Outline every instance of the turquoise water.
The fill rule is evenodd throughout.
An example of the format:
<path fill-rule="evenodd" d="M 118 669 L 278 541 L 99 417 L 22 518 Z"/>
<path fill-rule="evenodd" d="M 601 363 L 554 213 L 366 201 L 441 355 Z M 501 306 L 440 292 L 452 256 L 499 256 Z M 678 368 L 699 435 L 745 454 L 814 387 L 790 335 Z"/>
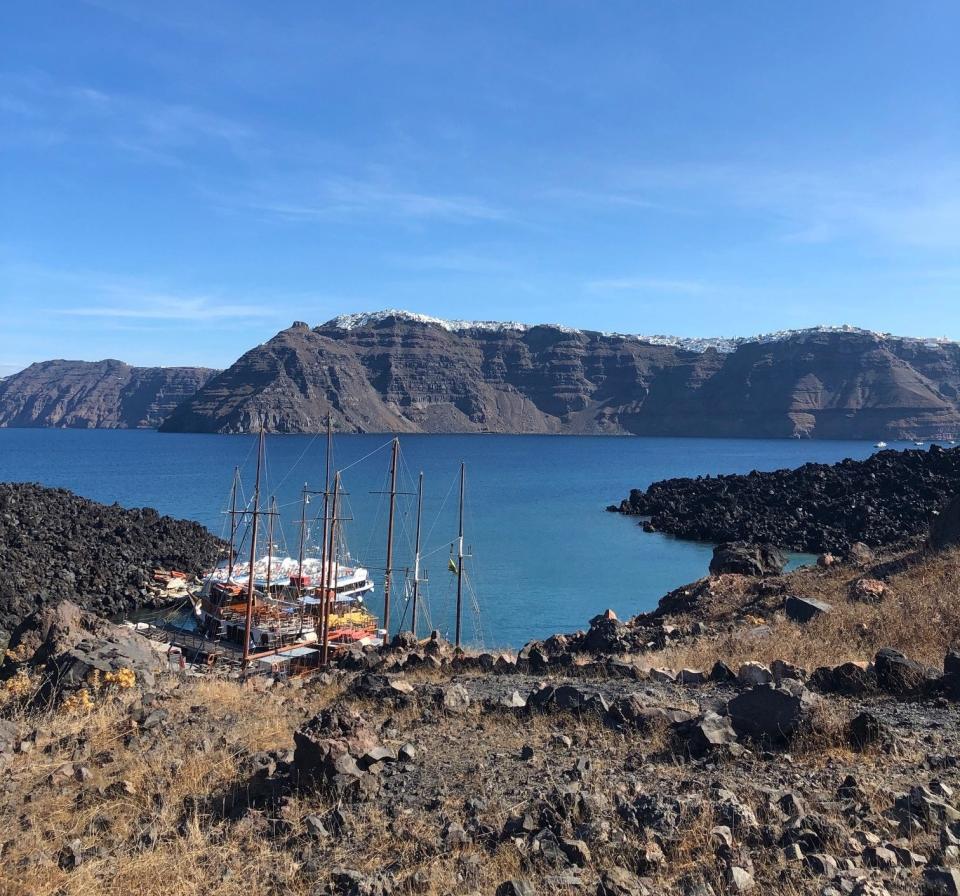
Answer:
<path fill-rule="evenodd" d="M 654 607 L 663 593 L 706 574 L 712 546 L 642 532 L 635 520 L 603 511 L 630 491 L 666 477 L 765 470 L 869 456 L 875 449 L 865 442 L 468 435 L 402 436 L 400 491 L 414 493 L 419 470 L 425 473 L 423 538 L 430 623 L 446 633 L 453 629 L 454 576 L 447 570 L 451 543 L 456 539 L 457 481 L 460 460 L 467 464 L 466 543 L 472 551 L 465 568 L 478 611 L 465 613 L 464 636 L 475 645 L 517 646 L 532 638 L 584 627 L 590 617 L 610 606 L 623 618 Z M 248 493 L 252 488 L 256 438 L 129 431 L 0 429 L 0 480 L 33 481 L 66 488 L 99 501 L 130 506 L 151 506 L 170 515 L 195 519 L 217 533 L 224 531 L 232 469 L 239 464 Z M 370 604 L 380 611 L 385 553 L 387 501 L 380 493 L 388 487 L 389 436 L 344 434 L 335 438 L 335 462 L 343 471 L 347 543 L 355 559 L 370 568 L 378 585 Z M 311 436 L 268 436 L 265 495 L 276 495 L 281 514 L 276 540 L 296 555 L 301 486 L 322 487 L 325 440 Z M 411 564 L 416 499 L 402 495 L 398 500 L 395 563 L 398 568 Z"/>

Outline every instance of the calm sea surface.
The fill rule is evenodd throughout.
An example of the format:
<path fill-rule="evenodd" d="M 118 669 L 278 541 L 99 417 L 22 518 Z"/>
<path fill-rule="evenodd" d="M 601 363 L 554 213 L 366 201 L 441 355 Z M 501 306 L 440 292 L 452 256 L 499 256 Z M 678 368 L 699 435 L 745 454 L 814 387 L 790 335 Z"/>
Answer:
<path fill-rule="evenodd" d="M 865 442 L 471 435 L 402 436 L 400 491 L 414 493 L 418 472 L 426 474 L 423 532 L 429 624 L 447 633 L 452 629 L 456 579 L 447 568 L 457 529 L 457 479 L 460 461 L 467 463 L 466 542 L 473 554 L 466 562 L 471 608 L 465 615 L 464 633 L 474 645 L 517 646 L 534 637 L 584 627 L 591 616 L 611 606 L 622 618 L 654 607 L 663 593 L 706 574 L 712 546 L 642 533 L 635 520 L 603 512 L 632 489 L 668 477 L 766 470 L 869 456 L 875 449 Z M 148 431 L 103 431 L 0 429 L 0 481 L 34 481 L 67 488 L 101 502 L 154 507 L 166 514 L 198 520 L 218 534 L 224 531 L 232 469 L 239 465 L 248 496 L 254 481 L 255 437 L 164 434 Z M 386 535 L 387 499 L 380 493 L 388 486 L 389 436 L 344 435 L 335 437 L 334 464 L 344 470 L 347 543 L 354 559 L 370 568 L 377 583 L 370 605 L 380 612 Z M 296 556 L 301 487 L 322 488 L 325 440 L 311 436 L 268 436 L 265 495 L 276 495 L 282 527 L 274 540 Z M 416 505 L 414 497 L 398 498 L 395 564 L 406 568 L 411 562 Z M 315 498 L 309 513 L 319 515 L 321 505 Z"/>

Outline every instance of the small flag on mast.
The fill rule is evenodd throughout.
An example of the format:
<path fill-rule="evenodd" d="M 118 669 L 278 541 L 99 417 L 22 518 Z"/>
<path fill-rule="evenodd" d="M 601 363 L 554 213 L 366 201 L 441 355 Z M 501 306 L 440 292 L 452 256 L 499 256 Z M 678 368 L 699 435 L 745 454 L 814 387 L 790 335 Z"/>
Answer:
<path fill-rule="evenodd" d="M 451 573 L 456 574 L 458 573 L 458 569 L 457 565 L 452 557 L 449 557 L 448 568 Z"/>

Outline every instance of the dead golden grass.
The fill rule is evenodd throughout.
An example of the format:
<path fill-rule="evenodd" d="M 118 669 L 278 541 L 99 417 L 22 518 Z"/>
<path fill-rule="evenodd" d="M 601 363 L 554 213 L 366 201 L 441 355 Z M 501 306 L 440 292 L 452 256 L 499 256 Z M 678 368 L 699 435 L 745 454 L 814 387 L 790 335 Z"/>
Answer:
<path fill-rule="evenodd" d="M 929 665 L 940 667 L 947 648 L 960 642 L 960 551 L 956 550 L 921 558 L 888 578 L 889 593 L 880 604 L 868 604 L 849 600 L 849 584 L 861 574 L 848 567 L 798 570 L 787 578 L 788 593 L 830 602 L 833 610 L 804 625 L 789 621 L 780 611 L 783 595 L 751 599 L 743 615 L 756 615 L 755 623 L 769 626 L 770 632 L 763 634 L 748 620 L 722 635 L 685 643 L 645 657 L 651 665 L 679 668 L 708 668 L 719 659 L 735 668 L 742 662 L 753 660 L 768 663 L 779 658 L 811 670 L 820 665 L 836 665 L 845 661 L 871 660 L 878 649 L 887 645 Z M 743 594 L 734 596 L 730 602 L 743 608 Z"/>

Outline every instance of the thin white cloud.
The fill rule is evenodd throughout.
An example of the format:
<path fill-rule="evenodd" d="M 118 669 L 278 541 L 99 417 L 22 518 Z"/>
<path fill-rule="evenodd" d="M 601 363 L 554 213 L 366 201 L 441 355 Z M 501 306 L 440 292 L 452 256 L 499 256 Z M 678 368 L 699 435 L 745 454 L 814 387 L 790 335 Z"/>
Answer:
<path fill-rule="evenodd" d="M 908 164 L 891 159 L 828 163 L 815 167 L 776 167 L 713 163 L 637 167 L 616 172 L 617 186 L 659 199 L 677 202 L 706 214 L 723 214 L 738 211 L 764 216 L 772 236 L 784 242 L 816 244 L 850 240 L 868 241 L 934 250 L 960 249 L 960 166 L 951 160 L 912 158 Z"/>
<path fill-rule="evenodd" d="M 221 197 L 226 205 L 236 205 L 287 221 L 318 220 L 357 215 L 379 215 L 418 220 L 436 219 L 443 220 L 459 219 L 493 221 L 501 220 L 508 216 L 503 210 L 475 197 L 408 190 L 377 182 L 342 178 L 331 178 L 312 183 L 309 174 L 295 188 L 287 185 L 260 188 L 247 198 Z"/>
<path fill-rule="evenodd" d="M 43 74 L 0 76 L 0 109 L 7 114 L 2 140 L 7 143 L 50 144 L 71 142 L 106 145 L 121 151 L 172 164 L 182 164 L 184 151 L 205 143 L 225 146 L 237 155 L 245 154 L 256 137 L 252 127 L 222 115 L 187 103 L 166 102 L 129 93 L 107 92 L 85 84 L 63 84 Z"/>
<path fill-rule="evenodd" d="M 128 304 L 91 305 L 72 308 L 57 309 L 56 313 L 68 316 L 116 319 L 136 319 L 166 321 L 214 321 L 243 318 L 273 317 L 277 314 L 274 309 L 253 305 L 223 303 L 203 298 L 183 298 L 152 296 L 131 297 Z"/>

